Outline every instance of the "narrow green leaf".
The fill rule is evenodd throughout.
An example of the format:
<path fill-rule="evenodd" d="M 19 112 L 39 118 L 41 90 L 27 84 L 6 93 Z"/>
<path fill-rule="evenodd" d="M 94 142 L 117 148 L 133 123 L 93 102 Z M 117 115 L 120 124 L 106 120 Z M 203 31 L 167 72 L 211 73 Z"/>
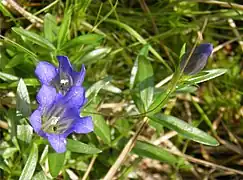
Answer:
<path fill-rule="evenodd" d="M 137 141 L 135 146 L 132 151 L 134 153 L 138 155 L 143 157 L 147 157 L 153 159 L 159 160 L 159 161 L 168 163 L 175 166 L 179 159 L 175 156 L 171 154 L 167 151 L 161 148 L 148 143 L 147 142 Z"/>
<path fill-rule="evenodd" d="M 19 53 L 13 57 L 8 63 L 5 67 L 6 68 L 12 68 L 24 62 L 25 56 L 25 54 L 21 53 Z"/>
<path fill-rule="evenodd" d="M 133 67 L 131 71 L 129 88 L 132 89 L 134 88 L 135 84 L 136 77 L 138 69 L 138 59 L 137 57 L 134 63 Z"/>
<path fill-rule="evenodd" d="M 89 104 L 83 109 L 82 116 L 92 116 L 92 118 L 94 125 L 94 131 L 95 135 L 99 137 L 104 143 L 110 145 L 111 141 L 111 134 L 109 125 L 106 122 L 103 116 L 102 116 L 98 114 L 92 113 L 88 113 L 91 112 L 96 112 L 96 108 L 97 106 L 96 102 L 93 101 L 93 102 Z"/>
<path fill-rule="evenodd" d="M 119 132 L 125 136 L 127 136 L 129 133 L 129 129 L 131 129 L 130 125 L 129 124 L 128 119 L 123 118 L 121 119 L 117 119 L 115 122 L 115 126 L 118 130 Z"/>
<path fill-rule="evenodd" d="M 182 47 L 180 52 L 180 56 L 179 56 L 181 60 L 182 56 L 186 53 L 186 43 L 184 43 Z"/>
<path fill-rule="evenodd" d="M 104 116 L 93 114 L 95 115 L 91 115 L 94 123 L 94 133 L 104 141 L 104 143 L 109 144 L 110 144 L 111 141 L 110 136 L 110 129 L 105 120 L 103 117 Z"/>
<path fill-rule="evenodd" d="M 79 62 L 76 63 L 78 64 L 90 64 L 95 62 L 101 59 L 102 59 L 110 53 L 111 49 L 112 48 L 100 48 L 96 49 L 90 52 L 81 58 Z"/>
<path fill-rule="evenodd" d="M 107 22 L 115 24 L 124 29 L 128 32 L 134 37 L 142 44 L 148 44 L 148 42 L 137 32 L 132 28 L 126 24 L 116 20 L 111 19 L 107 19 L 104 21 L 108 21 Z M 150 46 L 149 49 L 152 54 L 161 62 L 163 63 L 166 68 L 172 72 L 172 69 L 170 67 L 159 54 L 154 48 Z M 165 33 L 164 34 L 165 37 L 170 35 L 173 34 L 174 30 L 171 30 Z"/>
<path fill-rule="evenodd" d="M 23 168 L 20 178 L 18 179 L 20 180 L 24 180 L 31 179 L 33 175 L 37 164 L 38 158 L 38 148 L 37 144 L 33 143 L 29 156 L 26 163 L 25 164 L 24 170 Z"/>
<path fill-rule="evenodd" d="M 199 129 L 175 117 L 167 115 L 161 114 L 157 114 L 155 115 L 149 116 L 150 119 L 156 122 L 161 124 L 166 127 L 172 130 L 176 131 L 176 132 L 184 137 L 192 140 L 206 145 L 215 146 L 219 145 L 219 144 L 216 139 Z"/>
<path fill-rule="evenodd" d="M 52 151 L 48 153 L 48 163 L 50 171 L 51 174 L 53 178 L 57 177 L 60 171 L 63 167 L 64 162 L 65 158 L 65 153 L 57 153 L 51 150 Z M 50 148 L 49 149 L 50 151 Z"/>
<path fill-rule="evenodd" d="M 57 35 L 57 25 L 56 20 L 54 16 L 48 13 L 47 13 L 44 18 L 44 35 L 47 40 L 51 42 L 52 42 L 56 39 Z"/>
<path fill-rule="evenodd" d="M 98 81 L 91 86 L 86 92 L 86 97 L 88 97 L 92 94 L 94 94 L 93 98 L 94 97 L 95 97 L 102 88 L 103 88 L 110 83 L 111 79 L 111 76 L 110 78 L 109 76 L 105 78 L 99 81 Z"/>
<path fill-rule="evenodd" d="M 102 152 L 99 148 L 98 150 L 97 148 L 87 144 L 77 141 L 69 139 L 67 139 L 67 149 L 71 151 L 72 152 L 82 153 L 87 154 L 96 154 Z"/>
<path fill-rule="evenodd" d="M 37 55 L 33 52 L 27 49 L 21 45 L 5 37 L 4 38 L 4 42 L 9 44 L 16 48 L 18 51 L 23 52 L 24 52 L 32 57 L 35 61 L 36 63 L 37 59 Z"/>
<path fill-rule="evenodd" d="M 12 30 L 18 34 L 18 35 L 23 36 L 28 40 L 32 42 L 33 43 L 37 44 L 42 47 L 50 50 L 54 51 L 55 49 L 54 45 L 51 43 L 46 39 L 42 37 L 35 33 L 25 30 L 21 28 L 13 27 Z"/>
<path fill-rule="evenodd" d="M 26 116 L 26 117 L 30 115 L 31 114 L 31 110 L 29 94 L 26 86 L 22 78 L 19 81 L 17 89 L 16 98 L 16 112 L 18 116 Z"/>
<path fill-rule="evenodd" d="M 87 35 L 82 35 L 71 40 L 67 42 L 63 45 L 61 49 L 65 49 L 74 48 L 78 46 L 85 45 L 94 44 L 101 40 L 102 38 L 103 40 L 103 36 L 96 34 L 85 34 Z"/>
<path fill-rule="evenodd" d="M 188 79 L 186 80 L 186 84 L 194 85 L 200 83 L 213 79 L 226 73 L 227 71 L 227 69 L 214 69 L 210 70 L 202 71 L 203 72 L 197 75 L 193 76 L 192 76 Z"/>
<path fill-rule="evenodd" d="M 0 10 L 4 16 L 10 17 L 11 20 L 16 23 L 16 20 L 6 7 L 8 6 L 3 5 L 3 1 L 1 1 L 0 4 Z"/>
<path fill-rule="evenodd" d="M 32 139 L 33 131 L 32 127 L 29 125 L 17 125 L 17 138 L 22 141 L 28 143 L 30 143 Z"/>
<path fill-rule="evenodd" d="M 144 105 L 145 110 L 147 111 L 149 107 L 153 100 L 154 86 L 153 88 L 154 84 L 153 69 L 151 64 L 147 58 L 148 54 L 149 45 L 145 45 L 140 52 L 137 58 L 138 58 L 138 69 L 136 77 L 139 89 L 140 95 L 140 97 Z"/>
<path fill-rule="evenodd" d="M 14 153 L 18 151 L 18 149 L 14 147 L 8 147 L 10 148 L 6 148 L 2 154 L 2 157 L 5 159 L 7 159 L 11 157 L 13 158 L 13 155 L 16 154 Z"/>
<path fill-rule="evenodd" d="M 122 93 L 122 90 L 110 83 L 109 83 L 102 88 L 102 89 L 110 92 L 118 94 Z"/>
<path fill-rule="evenodd" d="M 4 161 L 2 155 L 0 158 L 0 169 L 1 169 L 6 172 L 9 173 L 10 173 L 10 170 L 6 163 Z"/>
<path fill-rule="evenodd" d="M 0 72 L 0 79 L 2 79 L 4 81 L 17 81 L 19 78 L 13 75 L 2 72 Z"/>
<path fill-rule="evenodd" d="M 132 94 L 132 98 L 137 108 L 140 113 L 145 113 L 146 112 L 142 101 L 138 94 Z"/>
<path fill-rule="evenodd" d="M 63 44 L 67 41 L 67 36 L 69 31 L 69 27 L 71 22 L 71 18 L 72 12 L 70 8 L 68 11 L 64 13 L 64 17 L 59 31 L 58 34 L 57 44 L 57 48 L 60 49 Z"/>

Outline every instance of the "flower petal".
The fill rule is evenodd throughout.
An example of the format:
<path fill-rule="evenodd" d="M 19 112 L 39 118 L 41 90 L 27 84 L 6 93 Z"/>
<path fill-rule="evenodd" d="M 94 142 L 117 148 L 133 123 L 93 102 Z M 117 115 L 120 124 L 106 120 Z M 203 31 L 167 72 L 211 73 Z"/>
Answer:
<path fill-rule="evenodd" d="M 73 72 L 72 75 L 75 87 L 76 86 L 81 86 L 84 80 L 85 74 L 86 74 L 86 70 L 84 65 L 83 64 L 80 72 Z"/>
<path fill-rule="evenodd" d="M 62 153 L 66 151 L 66 140 L 63 136 L 63 135 L 48 134 L 48 140 L 51 145 L 56 152 L 58 153 Z"/>
<path fill-rule="evenodd" d="M 44 84 L 49 85 L 52 80 L 54 79 L 57 74 L 57 70 L 53 65 L 48 62 L 44 61 L 40 61 L 37 66 L 35 70 L 35 73 L 36 75 L 39 79 L 42 84 Z"/>
<path fill-rule="evenodd" d="M 42 85 L 42 86 L 38 93 L 36 98 L 38 102 L 43 108 L 47 107 L 53 103 L 57 95 L 56 89 L 53 87 L 45 85 Z"/>
<path fill-rule="evenodd" d="M 74 132 L 78 133 L 82 133 L 85 134 L 93 131 L 94 127 L 93 126 L 92 118 L 89 116 L 85 117 L 82 117 L 77 120 L 75 120 L 75 122 L 73 124 L 73 128 Z"/>
<path fill-rule="evenodd" d="M 31 114 L 30 119 L 31 126 L 32 126 L 35 132 L 41 136 L 46 138 L 47 137 L 46 134 L 42 131 L 41 126 L 42 128 L 41 119 L 41 111 L 38 109 L 36 110 Z"/>
<path fill-rule="evenodd" d="M 79 109 L 86 101 L 85 96 L 85 91 L 83 87 L 77 86 L 73 86 L 67 93 L 64 98 L 63 97 L 64 103 L 65 103 L 72 107 L 75 107 Z"/>
<path fill-rule="evenodd" d="M 59 62 L 59 72 L 61 75 L 64 71 L 64 73 L 69 73 L 67 74 L 71 75 L 73 70 L 72 65 L 71 65 L 69 60 L 67 56 L 57 56 L 57 58 Z"/>

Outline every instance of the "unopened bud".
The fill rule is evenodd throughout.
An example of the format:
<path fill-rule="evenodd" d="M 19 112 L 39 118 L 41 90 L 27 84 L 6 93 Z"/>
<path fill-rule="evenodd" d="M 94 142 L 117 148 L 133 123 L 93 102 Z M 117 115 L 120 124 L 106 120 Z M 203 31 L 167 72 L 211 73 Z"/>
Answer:
<path fill-rule="evenodd" d="M 183 72 L 188 75 L 192 75 L 197 73 L 199 72 L 206 66 L 207 62 L 207 61 L 213 50 L 213 48 L 212 44 L 206 43 L 204 44 L 200 44 L 200 45 L 196 47 L 189 60 L 187 60 L 189 55 L 190 55 L 190 51 L 186 52 L 182 57 L 181 63 L 180 64 L 180 68 L 183 69 L 184 67 L 184 71 Z"/>

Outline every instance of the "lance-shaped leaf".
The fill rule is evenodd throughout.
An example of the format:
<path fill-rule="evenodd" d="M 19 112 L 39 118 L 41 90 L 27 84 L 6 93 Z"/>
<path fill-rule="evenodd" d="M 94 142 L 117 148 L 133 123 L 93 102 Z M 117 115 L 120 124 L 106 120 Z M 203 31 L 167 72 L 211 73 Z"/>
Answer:
<path fill-rule="evenodd" d="M 161 148 L 148 143 L 147 142 L 137 141 L 135 146 L 132 151 L 134 153 L 138 155 L 143 157 L 147 157 L 153 159 L 159 160 L 159 161 L 168 163 L 172 165 L 176 165 L 177 161 L 178 163 L 179 158 L 171 154 L 167 151 Z"/>
<path fill-rule="evenodd" d="M 215 146 L 219 145 L 219 144 L 216 139 L 199 129 L 175 117 L 167 115 L 161 114 L 160 113 L 158 114 L 149 116 L 150 119 L 158 123 L 159 123 L 168 128 L 175 131 L 182 136 L 186 138 L 206 145 Z"/>
<path fill-rule="evenodd" d="M 65 153 L 57 153 L 52 150 L 51 149 L 50 147 L 49 150 L 52 151 L 48 153 L 48 161 L 50 172 L 53 178 L 57 177 L 60 171 L 63 167 L 64 162 L 65 158 Z"/>
<path fill-rule="evenodd" d="M 138 56 L 138 69 L 135 82 L 136 80 L 139 89 L 140 95 L 140 97 L 144 105 L 145 110 L 148 110 L 148 108 L 152 102 L 153 101 L 154 85 L 153 69 L 151 64 L 147 58 L 148 55 L 149 45 L 147 45 L 143 47 Z"/>
<path fill-rule="evenodd" d="M 23 80 L 24 79 L 20 79 L 18 85 L 17 90 L 16 105 L 17 103 L 16 111 L 17 115 L 24 116 L 29 116 L 31 112 L 30 101 L 30 100 L 27 88 Z"/>
<path fill-rule="evenodd" d="M 32 179 L 32 177 L 34 173 L 37 163 L 38 159 L 38 148 L 37 144 L 33 143 L 31 150 L 26 163 L 25 164 L 24 169 L 23 169 L 20 177 L 19 180 L 23 180 Z"/>
<path fill-rule="evenodd" d="M 67 149 L 71 151 L 72 152 L 82 153 L 87 154 L 96 154 L 102 152 L 101 150 L 93 146 L 77 141 L 69 139 L 67 139 Z"/>
<path fill-rule="evenodd" d="M 37 44 L 42 47 L 50 50 L 55 50 L 55 48 L 53 44 L 51 43 L 46 39 L 42 37 L 35 33 L 25 30 L 21 28 L 14 27 L 13 29 L 12 27 L 12 30 L 21 36 L 24 36 L 25 38 L 33 43 Z"/>
<path fill-rule="evenodd" d="M 67 42 L 63 45 L 62 49 L 66 49 L 73 48 L 86 44 L 84 45 L 94 44 L 101 40 L 103 37 L 103 36 L 96 34 L 85 34 L 87 35 L 82 35 L 75 38 Z"/>

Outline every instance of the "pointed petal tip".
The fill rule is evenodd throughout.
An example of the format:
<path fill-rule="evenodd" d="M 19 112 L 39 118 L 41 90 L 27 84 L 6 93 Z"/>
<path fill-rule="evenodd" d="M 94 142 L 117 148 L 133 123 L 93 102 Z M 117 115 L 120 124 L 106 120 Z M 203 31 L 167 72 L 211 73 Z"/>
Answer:
<path fill-rule="evenodd" d="M 94 131 L 94 127 L 93 122 L 91 116 L 85 116 L 87 117 L 82 117 L 74 123 L 74 130 L 77 134 L 78 133 L 86 134 L 91 132 Z"/>
<path fill-rule="evenodd" d="M 66 150 L 66 145 L 67 143 L 65 138 L 61 135 L 59 135 L 49 134 L 48 136 L 48 140 L 53 149 L 58 153 L 64 153 Z"/>
<path fill-rule="evenodd" d="M 198 47 L 199 52 L 207 54 L 208 56 L 212 53 L 213 49 L 213 45 L 210 43 L 202 43 L 204 44 L 200 44 Z"/>

